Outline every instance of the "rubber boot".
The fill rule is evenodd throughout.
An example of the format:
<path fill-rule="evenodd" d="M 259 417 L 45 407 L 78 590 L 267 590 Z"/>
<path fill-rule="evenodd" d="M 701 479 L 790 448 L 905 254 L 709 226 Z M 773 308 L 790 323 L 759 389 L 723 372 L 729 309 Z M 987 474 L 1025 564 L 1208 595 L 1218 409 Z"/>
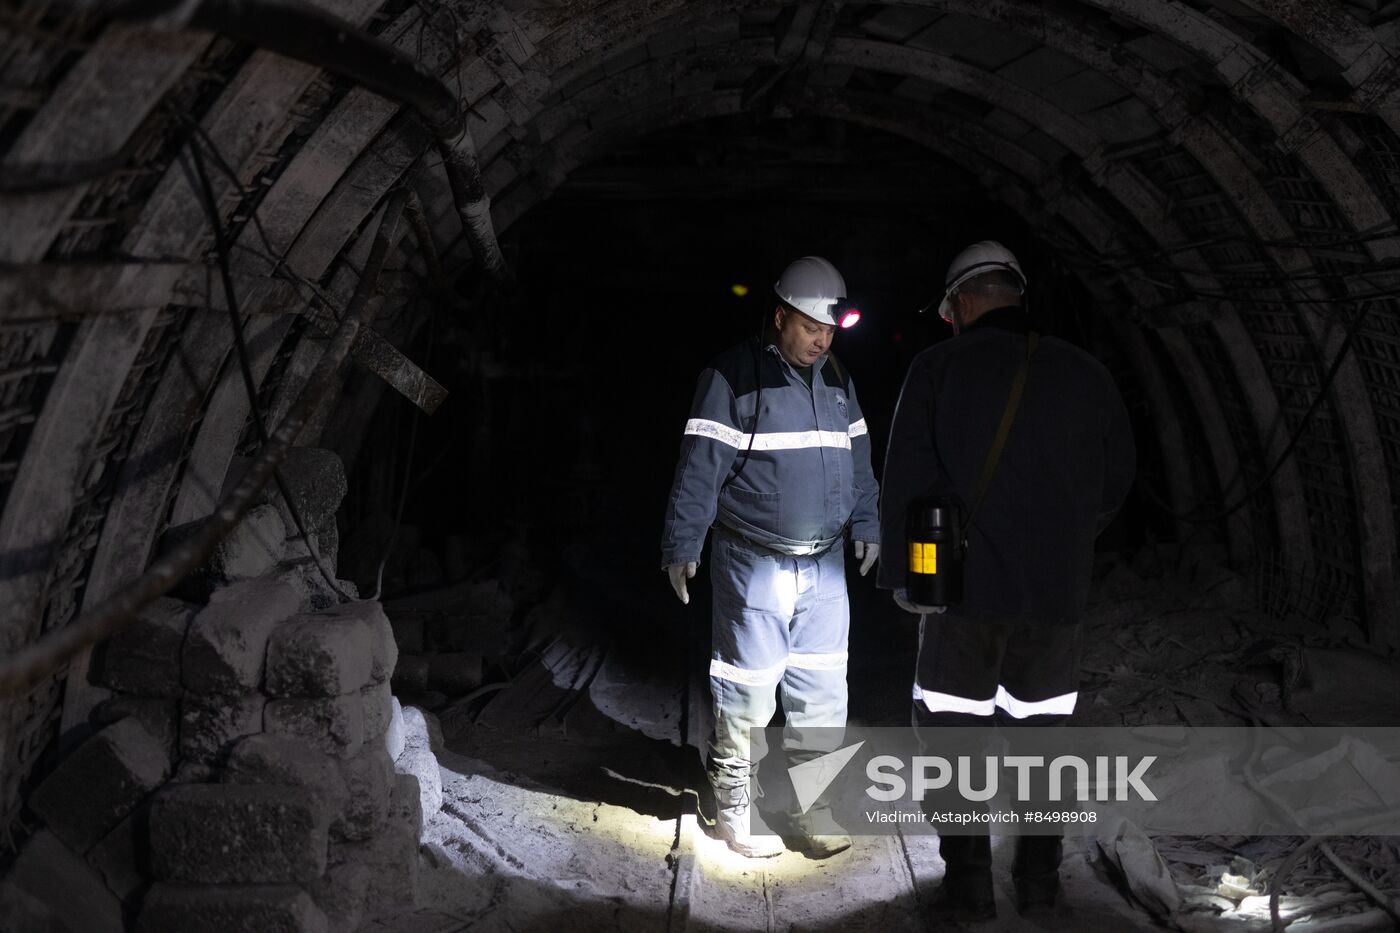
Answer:
<path fill-rule="evenodd" d="M 827 807 L 815 807 L 805 813 L 788 817 L 793 834 L 792 847 L 811 858 L 823 859 L 849 849 L 852 844 L 851 838 L 836 821 Z"/>
<path fill-rule="evenodd" d="M 1023 913 L 1052 910 L 1057 902 L 1060 888 L 1058 870 L 1062 857 L 1062 838 L 1058 836 L 1028 836 L 1017 836 L 1013 869 L 1013 878 L 1016 894 L 1017 910 Z"/>
<path fill-rule="evenodd" d="M 956 922 L 971 922 L 995 919 L 996 911 L 991 866 L 990 836 L 986 835 L 961 836 L 948 835 L 939 837 L 940 854 L 946 865 L 945 876 L 936 896 L 934 907 L 935 919 Z"/>
<path fill-rule="evenodd" d="M 777 856 L 786 850 L 782 840 L 765 825 L 756 810 L 751 810 L 747 785 L 740 785 L 736 787 L 714 789 L 717 806 L 715 829 L 717 837 L 722 839 L 732 851 L 750 858 L 764 858 Z"/>

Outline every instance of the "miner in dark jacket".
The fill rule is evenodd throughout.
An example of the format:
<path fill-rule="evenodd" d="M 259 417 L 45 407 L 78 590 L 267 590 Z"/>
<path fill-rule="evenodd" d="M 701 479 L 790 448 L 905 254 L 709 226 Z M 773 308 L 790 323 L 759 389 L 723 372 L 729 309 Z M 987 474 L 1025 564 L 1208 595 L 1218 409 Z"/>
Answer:
<path fill-rule="evenodd" d="M 917 355 L 906 377 L 894 417 L 883 475 L 880 523 L 885 555 L 908 554 L 904 528 L 909 503 L 924 496 L 956 497 L 965 514 L 974 502 L 980 473 L 1002 421 L 1018 370 L 1027 367 L 1020 399 L 979 506 L 966 530 L 962 600 L 948 608 L 911 602 L 906 590 L 907 561 L 881 561 L 877 585 L 892 590 L 901 607 L 921 615 L 919 652 L 912 692 L 915 726 L 1046 725 L 1060 724 L 1074 711 L 1079 679 L 1080 629 L 1092 569 L 1094 541 L 1124 501 L 1135 473 L 1135 449 L 1127 412 L 1106 368 L 1086 352 L 1053 336 L 1030 341 L 1022 296 L 1027 281 L 1014 255 L 998 242 L 982 241 L 961 252 L 949 267 L 940 315 L 954 327 L 955 339 L 939 343 Z M 942 835 L 939 843 L 947 868 L 940 905 L 962 920 L 994 917 L 989 838 L 984 827 L 977 835 Z M 1021 908 L 1052 906 L 1058 893 L 1059 836 L 1018 835 L 1014 875 Z"/>

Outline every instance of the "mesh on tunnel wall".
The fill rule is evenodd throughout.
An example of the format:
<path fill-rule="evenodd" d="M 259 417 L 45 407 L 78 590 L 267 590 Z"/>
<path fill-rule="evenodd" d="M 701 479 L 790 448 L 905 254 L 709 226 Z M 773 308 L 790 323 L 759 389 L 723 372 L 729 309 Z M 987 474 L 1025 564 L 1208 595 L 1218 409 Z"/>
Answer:
<path fill-rule="evenodd" d="M 100 434 L 91 448 L 83 482 L 63 538 L 53 555 L 45 585 L 45 603 L 41 633 L 66 625 L 77 615 L 93 557 L 116 485 L 160 374 L 168 362 L 190 315 L 185 310 L 171 307 L 162 312 L 154 322 Z M 8 765 L 0 774 L 0 828 L 10 825 L 19 810 L 22 785 L 57 735 L 65 679 L 58 675 L 37 686 L 22 699 L 0 707 L 0 714 L 8 717 L 9 748 L 0 748 L 0 759 Z"/>

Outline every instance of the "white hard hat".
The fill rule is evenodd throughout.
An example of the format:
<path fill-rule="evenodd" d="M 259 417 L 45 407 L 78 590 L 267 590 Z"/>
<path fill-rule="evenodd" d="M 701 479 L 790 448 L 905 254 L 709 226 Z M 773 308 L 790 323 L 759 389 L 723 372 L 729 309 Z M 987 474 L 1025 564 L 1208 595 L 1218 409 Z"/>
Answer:
<path fill-rule="evenodd" d="M 945 293 L 938 310 L 940 318 L 952 324 L 950 297 L 953 291 L 964 282 L 979 275 L 996 270 L 1009 270 L 1017 276 L 1024 291 L 1027 280 L 1014 254 L 999 242 L 986 240 L 971 245 L 958 254 L 949 265 L 945 281 Z"/>
<path fill-rule="evenodd" d="M 790 263 L 774 286 L 775 293 L 782 301 L 811 318 L 825 324 L 851 327 L 861 314 L 848 304 L 844 279 L 836 268 L 826 259 L 816 256 L 806 256 Z"/>

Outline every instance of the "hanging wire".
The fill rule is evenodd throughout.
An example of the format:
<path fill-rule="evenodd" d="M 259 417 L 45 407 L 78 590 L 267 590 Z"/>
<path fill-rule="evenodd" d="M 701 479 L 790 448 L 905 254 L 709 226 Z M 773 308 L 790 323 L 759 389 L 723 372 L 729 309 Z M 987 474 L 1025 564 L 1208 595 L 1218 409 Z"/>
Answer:
<path fill-rule="evenodd" d="M 244 332 L 243 318 L 240 312 L 230 267 L 228 246 L 218 212 L 213 189 L 208 176 L 199 140 L 191 137 L 189 149 L 198 183 L 200 200 L 213 233 L 216 254 L 238 361 L 250 408 L 250 415 L 261 444 L 267 445 L 270 439 L 259 401 Z M 298 532 L 319 572 L 333 593 L 343 602 L 354 601 L 354 597 L 344 591 L 326 566 L 311 536 L 279 466 L 273 472 L 273 479 Z"/>
<path fill-rule="evenodd" d="M 254 208 L 249 213 L 250 221 L 257 231 L 266 251 L 262 253 L 247 244 L 234 244 L 233 248 L 242 249 L 260 257 L 272 264 L 273 274 L 312 287 L 338 322 L 344 313 L 317 284 L 297 274 L 278 256 Z M 412 467 L 415 460 L 420 411 L 415 407 L 408 448 L 404 482 L 400 495 L 393 531 L 377 567 L 375 593 L 361 599 L 378 600 L 382 595 L 383 575 L 399 532 L 411 487 Z M 251 195 L 217 145 L 200 124 L 180 114 L 181 119 L 207 147 L 214 163 L 244 199 L 249 199 Z M 231 276 L 227 275 L 228 259 L 228 246 L 220 228 L 216 233 L 216 250 L 222 249 L 220 256 L 221 273 L 225 278 L 226 300 L 232 310 L 234 304 Z M 297 513 L 292 511 L 298 530 L 322 573 L 340 597 L 348 601 L 355 601 L 336 584 L 313 548 Z M 244 369 L 245 387 L 252 385 L 251 371 L 246 364 L 247 349 L 242 339 L 242 327 L 235 323 L 235 336 L 240 345 L 240 361 Z M 249 389 L 251 404 L 261 436 L 263 431 L 254 390 Z M 435 317 L 429 313 L 429 355 L 435 342 Z M 424 243 L 421 247 L 426 263 L 432 252 Z M 199 160 L 199 152 L 192 140 L 191 150 Z M 422 236 L 430 235 L 425 229 L 419 228 L 415 231 Z M 283 497 L 294 510 L 286 491 L 282 490 Z M 410 208 L 416 201 L 410 192 L 409 201 Z M 206 201 L 213 196 L 211 188 L 205 195 Z M 211 222 L 216 223 L 217 213 L 213 213 Z M 196 167 L 199 171 L 203 165 L 197 161 Z M 280 475 L 275 474 L 281 490 Z M 231 310 L 232 320 L 239 320 Z M 201 188 L 208 180 L 202 179 Z"/>

